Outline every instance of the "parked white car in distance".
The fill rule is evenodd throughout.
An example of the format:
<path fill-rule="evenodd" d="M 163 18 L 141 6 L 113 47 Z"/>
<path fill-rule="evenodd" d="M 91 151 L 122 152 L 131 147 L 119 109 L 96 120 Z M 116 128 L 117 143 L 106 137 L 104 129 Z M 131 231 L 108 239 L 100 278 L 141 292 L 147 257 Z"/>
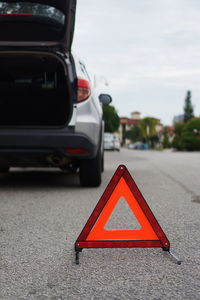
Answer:
<path fill-rule="evenodd" d="M 120 142 L 118 136 L 112 133 L 105 133 L 104 136 L 104 150 L 115 150 L 120 151 Z"/>

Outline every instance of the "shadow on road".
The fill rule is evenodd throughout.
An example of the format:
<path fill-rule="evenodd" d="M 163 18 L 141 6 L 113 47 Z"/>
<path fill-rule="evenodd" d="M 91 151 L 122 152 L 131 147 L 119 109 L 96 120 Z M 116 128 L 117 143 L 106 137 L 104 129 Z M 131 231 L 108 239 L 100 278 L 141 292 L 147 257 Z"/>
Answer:
<path fill-rule="evenodd" d="M 71 187 L 80 187 L 79 181 L 78 174 L 74 174 L 66 173 L 56 169 L 45 170 L 31 169 L 13 169 L 8 173 L 0 174 L 0 189 L 17 188 L 47 188 L 64 187 L 62 188 Z"/>

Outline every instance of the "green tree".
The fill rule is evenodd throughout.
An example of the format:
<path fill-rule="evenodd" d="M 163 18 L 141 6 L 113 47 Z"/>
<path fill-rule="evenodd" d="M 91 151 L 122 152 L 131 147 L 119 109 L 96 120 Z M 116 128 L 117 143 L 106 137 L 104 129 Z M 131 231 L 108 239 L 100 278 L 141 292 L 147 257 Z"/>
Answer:
<path fill-rule="evenodd" d="M 127 131 L 126 134 L 126 138 L 132 141 L 132 142 L 136 142 L 142 139 L 141 138 L 140 130 L 139 126 L 134 126 L 134 127 Z"/>
<path fill-rule="evenodd" d="M 169 140 L 169 137 L 166 135 L 165 134 L 162 144 L 164 149 L 166 149 L 171 148 L 171 144 Z"/>
<path fill-rule="evenodd" d="M 173 147 L 177 149 L 177 150 L 194 151 L 200 151 L 200 118 L 194 118 L 185 123 L 177 123 L 175 127 L 175 137 L 173 141 Z"/>
<path fill-rule="evenodd" d="M 159 120 L 155 118 L 149 117 L 145 117 L 147 118 L 142 119 L 140 123 L 140 129 L 141 135 L 145 142 L 150 143 L 153 148 L 155 144 L 158 140 L 158 137 L 156 129 L 156 127 L 159 123 Z"/>
<path fill-rule="evenodd" d="M 192 120 L 188 121 L 184 128 L 183 133 L 182 131 L 181 146 L 182 150 L 195 151 L 200 151 L 200 118 L 193 118 Z"/>
<path fill-rule="evenodd" d="M 172 147 L 178 150 L 182 150 L 181 139 L 182 139 L 182 135 L 185 125 L 184 123 L 176 123 L 174 132 L 175 134 L 175 136 L 172 143 Z"/>
<path fill-rule="evenodd" d="M 117 131 L 119 127 L 120 123 L 120 119 L 114 106 L 108 105 L 104 105 L 103 108 L 103 112 L 105 124 L 105 132 L 110 132 L 112 133 Z"/>
<path fill-rule="evenodd" d="M 171 148 L 171 144 L 169 138 L 169 133 L 167 125 L 165 128 L 164 126 L 163 134 L 164 138 L 162 142 L 163 148 L 166 149 Z"/>
<path fill-rule="evenodd" d="M 186 98 L 185 97 L 184 113 L 184 122 L 186 122 L 193 118 L 194 116 L 194 111 L 193 106 L 191 100 L 191 91 L 187 91 Z"/>

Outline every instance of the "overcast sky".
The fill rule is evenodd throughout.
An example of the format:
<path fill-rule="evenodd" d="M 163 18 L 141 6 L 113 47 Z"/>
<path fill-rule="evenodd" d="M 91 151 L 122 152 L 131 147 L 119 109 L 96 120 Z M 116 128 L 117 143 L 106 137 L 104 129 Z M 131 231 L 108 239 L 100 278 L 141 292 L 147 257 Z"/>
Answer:
<path fill-rule="evenodd" d="M 187 90 L 192 90 L 192 102 L 195 108 L 195 115 L 200 116 L 200 0 L 195 0 L 78 0 L 75 36 L 73 47 L 74 52 L 85 61 L 88 70 L 96 74 L 103 75 L 109 80 L 109 91 L 113 98 L 113 104 L 116 108 L 120 116 L 130 116 L 131 111 L 140 111 L 143 116 L 153 116 L 161 119 L 164 124 L 171 124 L 174 116 L 183 112 L 184 100 Z"/>

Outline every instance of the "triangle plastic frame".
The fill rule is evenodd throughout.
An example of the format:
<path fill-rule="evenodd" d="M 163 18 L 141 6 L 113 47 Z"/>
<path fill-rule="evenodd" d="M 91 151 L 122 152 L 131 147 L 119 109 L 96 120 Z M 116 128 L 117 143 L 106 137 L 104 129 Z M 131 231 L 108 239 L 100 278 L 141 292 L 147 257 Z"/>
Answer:
<path fill-rule="evenodd" d="M 75 243 L 75 249 L 76 253 L 81 252 L 83 248 L 127 248 L 142 247 L 140 248 L 149 247 L 159 247 L 168 252 L 170 248 L 170 243 L 162 229 L 145 200 L 127 169 L 124 165 L 120 165 L 116 171 L 95 208 L 88 220 L 77 240 Z M 119 183 L 121 178 L 123 178 L 127 185 L 130 191 L 134 197 L 143 213 L 150 224 L 154 232 L 157 237 L 156 239 L 138 240 L 91 240 L 87 240 L 90 233 L 94 227 L 115 189 Z M 122 194 L 123 197 L 123 191 Z"/>

